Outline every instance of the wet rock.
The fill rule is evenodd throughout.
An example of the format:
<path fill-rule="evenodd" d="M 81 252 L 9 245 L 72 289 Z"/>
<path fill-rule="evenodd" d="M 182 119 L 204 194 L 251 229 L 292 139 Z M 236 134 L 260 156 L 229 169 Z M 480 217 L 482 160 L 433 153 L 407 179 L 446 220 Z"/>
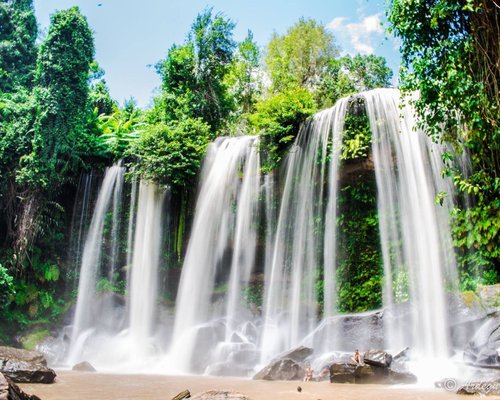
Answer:
<path fill-rule="evenodd" d="M 281 359 L 277 359 L 273 361 L 267 366 L 257 373 L 252 379 L 259 380 L 302 380 L 305 374 L 305 369 L 302 364 L 290 358 L 283 358 Z"/>
<path fill-rule="evenodd" d="M 42 354 L 36 351 L 30 351 L 8 347 L 0 346 L 0 372 L 15 382 L 30 383 L 52 383 L 56 376 L 55 371 L 49 368 L 48 369 L 46 360 Z"/>
<path fill-rule="evenodd" d="M 74 365 L 72 368 L 73 371 L 88 372 L 96 372 L 96 370 L 89 362 L 85 361 L 79 363 Z"/>
<path fill-rule="evenodd" d="M 305 373 L 305 367 L 302 365 L 306 358 L 310 356 L 313 352 L 313 349 L 303 346 L 298 347 L 298 348 L 282 353 L 271 361 L 271 362 L 254 376 L 253 379 L 274 380 L 302 380 Z"/>
<path fill-rule="evenodd" d="M 364 353 L 364 363 L 374 366 L 383 367 L 389 367 L 392 362 L 392 355 L 382 350 L 370 350 Z"/>
<path fill-rule="evenodd" d="M 1 373 L 0 374 L 0 400 L 40 400 L 40 398 L 35 395 L 30 395 L 26 393 L 8 378 Z"/>
<path fill-rule="evenodd" d="M 353 364 L 347 363 L 333 363 L 330 367 L 330 383 L 355 383 L 355 371 L 357 366 Z"/>
<path fill-rule="evenodd" d="M 196 395 L 190 398 L 193 400 L 250 400 L 250 398 L 240 393 L 236 392 L 226 391 L 215 390 L 211 390 L 200 394 L 196 394 Z"/>
<path fill-rule="evenodd" d="M 182 400 L 186 398 L 190 398 L 191 396 L 191 395 L 189 390 L 185 390 L 179 393 L 170 400 Z"/>
<path fill-rule="evenodd" d="M 302 362 L 313 353 L 313 349 L 308 347 L 302 346 L 301 346 L 297 348 L 283 353 L 278 356 L 277 359 L 280 358 L 282 359 L 287 358 L 291 359 L 297 362 Z"/>
<path fill-rule="evenodd" d="M 411 349 L 408 347 L 406 347 L 406 348 L 397 353 L 394 357 L 393 355 L 393 361 L 403 363 L 409 361 L 411 358 Z"/>
<path fill-rule="evenodd" d="M 464 360 L 472 365 L 481 367 L 500 368 L 500 355 L 497 349 L 500 349 L 500 312 L 495 312 L 497 313 L 490 314 L 486 320 L 481 326 L 467 346 L 464 352 Z"/>
<path fill-rule="evenodd" d="M 369 383 L 382 384 L 407 384 L 417 382 L 417 378 L 412 374 L 406 371 L 397 371 L 390 368 L 367 365 L 358 366 L 354 364 L 344 363 L 333 363 L 330 369 L 330 382 L 335 383 L 352 383 L 365 384 Z"/>

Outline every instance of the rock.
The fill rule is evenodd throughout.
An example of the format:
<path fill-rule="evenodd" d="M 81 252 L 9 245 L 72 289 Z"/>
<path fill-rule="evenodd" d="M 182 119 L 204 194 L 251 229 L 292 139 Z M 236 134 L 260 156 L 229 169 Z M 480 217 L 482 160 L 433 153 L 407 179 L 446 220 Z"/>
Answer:
<path fill-rule="evenodd" d="M 72 368 L 73 371 L 90 372 L 96 372 L 96 370 L 89 362 L 85 361 L 84 361 L 77 364 L 75 364 Z"/>
<path fill-rule="evenodd" d="M 330 367 L 330 383 L 354 383 L 355 379 L 355 375 L 354 374 L 356 369 L 356 365 L 348 363 L 333 363 Z"/>
<path fill-rule="evenodd" d="M 297 362 L 304 362 L 306 358 L 310 356 L 313 352 L 313 349 L 308 347 L 302 346 L 300 346 L 297 348 L 280 354 L 276 359 L 281 359 L 288 358 L 293 360 Z"/>
<path fill-rule="evenodd" d="M 408 347 L 406 347 L 406 348 L 397 353 L 394 357 L 393 355 L 393 361 L 396 362 L 406 362 L 410 360 L 411 358 L 411 349 Z"/>
<path fill-rule="evenodd" d="M 301 346 L 297 348 L 283 353 L 274 359 L 265 367 L 260 371 L 252 378 L 258 380 L 260 379 L 267 380 L 301 380 L 304 378 L 305 368 L 302 364 L 308 356 L 309 357 L 313 352 L 312 348 Z"/>
<path fill-rule="evenodd" d="M 294 360 L 290 358 L 286 358 L 273 361 L 267 366 L 257 373 L 252 379 L 259 380 L 302 380 L 305 374 L 305 368 L 300 364 Z"/>
<path fill-rule="evenodd" d="M 0 372 L 15 382 L 30 383 L 52 383 L 56 376 L 55 371 L 47 367 L 47 363 L 43 355 L 36 351 L 30 351 L 8 347 L 0 346 Z"/>
<path fill-rule="evenodd" d="M 27 394 L 8 378 L 1 373 L 0 374 L 0 400 L 42 400 L 38 396 L 34 395 Z"/>
<path fill-rule="evenodd" d="M 190 391 L 186 389 L 186 390 L 183 391 L 179 393 L 170 400 L 182 400 L 186 398 L 190 398 L 191 396 Z"/>
<path fill-rule="evenodd" d="M 370 350 L 364 353 L 364 363 L 374 366 L 383 367 L 389 367 L 392 362 L 392 355 L 384 351 L 380 350 Z"/>
<path fill-rule="evenodd" d="M 490 314 L 486 320 L 477 331 L 473 338 L 468 344 L 464 352 L 464 360 L 472 365 L 481 367 L 500 368 L 500 355 L 497 349 L 500 349 L 500 312 L 495 312 L 497 313 Z"/>
<path fill-rule="evenodd" d="M 386 367 L 380 367 L 369 365 L 358 366 L 354 364 L 346 363 L 333 363 L 330 369 L 330 382 L 335 383 L 356 383 L 363 384 L 367 383 L 386 384 L 414 383 L 417 382 L 417 378 L 411 373 L 404 371 L 396 371 Z"/>
<path fill-rule="evenodd" d="M 251 400 L 246 396 L 237 392 L 225 391 L 215 390 L 211 390 L 191 397 L 192 400 Z"/>

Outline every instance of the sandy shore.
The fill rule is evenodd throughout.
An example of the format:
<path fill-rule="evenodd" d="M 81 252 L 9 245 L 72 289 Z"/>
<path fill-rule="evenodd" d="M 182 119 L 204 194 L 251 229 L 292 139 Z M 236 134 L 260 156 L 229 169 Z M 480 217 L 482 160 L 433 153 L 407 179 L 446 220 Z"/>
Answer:
<path fill-rule="evenodd" d="M 420 389 L 381 385 L 332 384 L 324 382 L 257 381 L 234 378 L 195 376 L 122 375 L 65 371 L 58 371 L 58 375 L 55 383 L 50 385 L 38 384 L 23 384 L 19 385 L 28 393 L 35 394 L 43 400 L 62 400 L 83 399 L 87 400 L 154 399 L 162 399 L 169 400 L 181 391 L 188 389 L 192 395 L 209 390 L 229 390 L 242 393 L 254 400 L 344 400 L 368 399 L 372 400 L 385 399 L 389 400 L 412 399 L 448 399 L 465 398 L 439 389 Z M 302 386 L 302 393 L 297 391 L 298 386 Z"/>

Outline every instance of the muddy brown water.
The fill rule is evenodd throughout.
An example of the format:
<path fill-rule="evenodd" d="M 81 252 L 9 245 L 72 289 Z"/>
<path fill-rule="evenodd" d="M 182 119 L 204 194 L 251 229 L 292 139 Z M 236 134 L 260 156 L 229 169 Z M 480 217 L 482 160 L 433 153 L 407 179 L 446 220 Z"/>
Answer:
<path fill-rule="evenodd" d="M 55 383 L 49 385 L 39 384 L 23 384 L 19 385 L 28 393 L 35 394 L 43 400 L 71 400 L 75 399 L 96 400 L 111 400 L 134 399 L 143 400 L 162 399 L 169 400 L 182 391 L 188 388 L 192 395 L 210 390 L 228 390 L 242 393 L 254 400 L 348 400 L 368 399 L 372 400 L 385 399 L 389 400 L 420 399 L 463 399 L 464 397 L 447 392 L 441 389 L 424 389 L 379 385 L 331 384 L 327 382 L 267 381 L 258 381 L 236 378 L 196 376 L 125 375 L 76 372 L 72 371 L 59 371 Z M 302 388 L 301 392 L 296 391 L 298 386 Z M 491 399 L 496 397 L 487 397 Z"/>

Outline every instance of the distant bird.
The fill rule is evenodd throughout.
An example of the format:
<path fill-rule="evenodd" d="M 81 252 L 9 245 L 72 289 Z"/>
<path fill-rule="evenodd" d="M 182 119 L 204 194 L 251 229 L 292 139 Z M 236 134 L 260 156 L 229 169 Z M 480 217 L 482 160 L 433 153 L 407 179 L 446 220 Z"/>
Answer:
<path fill-rule="evenodd" d="M 98 7 L 101 7 L 102 5 L 102 3 L 97 4 Z"/>
<path fill-rule="evenodd" d="M 298 386 L 297 389 L 298 392 L 300 393 L 302 390 L 301 386 Z"/>

